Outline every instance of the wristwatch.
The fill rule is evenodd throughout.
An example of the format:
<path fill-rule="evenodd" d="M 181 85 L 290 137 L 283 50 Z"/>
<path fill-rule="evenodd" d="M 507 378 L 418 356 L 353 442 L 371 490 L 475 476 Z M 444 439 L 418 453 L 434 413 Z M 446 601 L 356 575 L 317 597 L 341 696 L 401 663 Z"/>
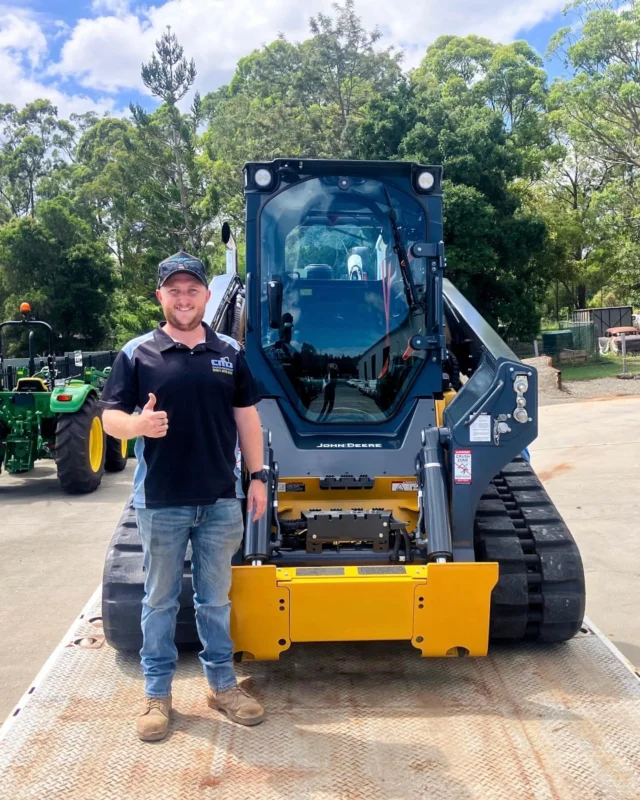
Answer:
<path fill-rule="evenodd" d="M 269 479 L 269 474 L 270 474 L 268 469 L 263 469 L 256 472 L 250 473 L 250 480 L 258 480 L 264 483 L 267 483 Z"/>

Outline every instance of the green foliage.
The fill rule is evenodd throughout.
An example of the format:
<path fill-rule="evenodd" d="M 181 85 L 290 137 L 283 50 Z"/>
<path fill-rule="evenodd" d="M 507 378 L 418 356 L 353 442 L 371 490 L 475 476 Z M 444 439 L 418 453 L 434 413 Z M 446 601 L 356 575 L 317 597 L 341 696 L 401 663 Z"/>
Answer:
<path fill-rule="evenodd" d="M 311 38 L 299 44 L 290 43 L 283 37 L 242 59 L 230 84 L 203 98 L 203 115 L 211 121 L 207 137 L 208 152 L 213 159 L 221 158 L 239 168 L 245 160 L 271 158 L 282 155 L 332 158 L 351 157 L 357 153 L 359 132 L 365 106 L 374 96 L 394 89 L 401 82 L 400 54 L 374 47 L 380 37 L 380 31 L 366 32 L 356 14 L 354 0 L 345 0 L 344 5 L 334 4 L 334 18 L 320 13 L 310 19 Z"/>
<path fill-rule="evenodd" d="M 15 216 L 34 215 L 38 197 L 37 188 L 40 180 L 62 165 L 62 160 L 69 152 L 73 142 L 74 127 L 69 123 L 58 119 L 56 107 L 47 100 L 37 100 L 28 104 L 19 112 L 13 105 L 0 105 L 0 197 L 7 213 Z"/>
<path fill-rule="evenodd" d="M 556 105 L 563 108 L 570 135 L 590 146 L 591 154 L 611 165 L 637 168 L 640 164 L 640 119 L 637 112 L 640 101 L 640 8 L 635 1 L 601 0 L 572 3 L 569 8 L 580 15 L 582 23 L 578 34 L 571 28 L 561 29 L 552 40 L 549 51 L 563 54 L 567 65 L 575 75 L 570 81 L 559 81 L 554 87 L 553 98 Z"/>
<path fill-rule="evenodd" d="M 546 237 L 545 224 L 538 212 L 526 207 L 514 183 L 517 178 L 530 177 L 540 171 L 542 155 L 553 147 L 542 117 L 546 82 L 537 56 L 524 42 L 502 47 L 480 37 L 446 37 L 439 38 L 428 50 L 420 66 L 394 96 L 388 93 L 368 103 L 366 118 L 360 130 L 360 146 L 363 157 L 398 157 L 445 166 L 445 239 L 449 276 L 488 319 L 508 334 L 528 338 L 538 332 L 538 307 L 549 278 L 542 258 Z M 520 291 L 524 281 L 530 291 Z"/>
<path fill-rule="evenodd" d="M 6 295 L 3 312 L 4 318 L 15 318 L 20 302 L 29 301 L 38 317 L 49 322 L 59 338 L 58 345 L 59 350 L 96 347 L 101 344 L 107 331 L 109 297 L 113 287 L 112 266 L 105 247 L 99 240 L 92 240 L 89 225 L 76 214 L 70 201 L 66 197 L 50 201 L 43 201 L 38 205 L 38 217 L 14 218 L 0 230 L 0 263 Z"/>

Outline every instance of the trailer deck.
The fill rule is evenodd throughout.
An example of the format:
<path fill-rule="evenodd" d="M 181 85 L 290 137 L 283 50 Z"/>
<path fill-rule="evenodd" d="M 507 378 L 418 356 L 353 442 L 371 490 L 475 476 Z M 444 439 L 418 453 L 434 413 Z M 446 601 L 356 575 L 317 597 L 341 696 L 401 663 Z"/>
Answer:
<path fill-rule="evenodd" d="M 0 797 L 10 799 L 170 800 L 255 798 L 327 800 L 331 798 L 424 798 L 434 793 L 456 800 L 605 798 L 609 800 L 636 800 L 640 795 L 640 677 L 628 661 L 590 623 L 567 645 L 494 647 L 486 659 L 423 659 L 407 644 L 298 645 L 275 662 L 243 662 L 237 673 L 266 705 L 268 717 L 258 728 L 241 728 L 206 707 L 204 677 L 196 653 L 182 653 L 174 687 L 174 710 L 169 736 L 163 742 L 143 743 L 136 739 L 134 720 L 141 699 L 142 685 L 137 656 L 117 653 L 103 641 L 100 624 L 100 595 L 97 591 L 0 731 Z"/>

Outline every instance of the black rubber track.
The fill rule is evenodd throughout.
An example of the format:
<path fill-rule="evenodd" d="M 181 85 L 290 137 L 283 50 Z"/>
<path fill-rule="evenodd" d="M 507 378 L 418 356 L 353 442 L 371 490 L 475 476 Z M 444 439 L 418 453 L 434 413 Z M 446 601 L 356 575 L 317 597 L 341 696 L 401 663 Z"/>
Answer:
<path fill-rule="evenodd" d="M 140 622 L 141 606 L 144 594 L 144 580 L 142 547 L 134 509 L 129 499 L 108 548 L 103 577 L 102 604 L 103 628 L 108 643 L 118 650 L 137 651 L 143 646 Z M 175 637 L 176 646 L 186 649 L 200 646 L 195 623 L 190 555 L 189 547 L 184 564 L 183 581 Z"/>
<path fill-rule="evenodd" d="M 125 469 L 127 462 L 127 456 L 122 457 L 121 446 L 121 440 L 108 435 L 107 434 L 106 438 L 105 471 L 110 472 L 119 472 Z"/>
<path fill-rule="evenodd" d="M 495 643 L 521 640 L 558 642 L 570 639 L 581 627 L 585 609 L 585 584 L 583 567 L 579 551 L 569 530 L 530 466 L 522 457 L 507 465 L 494 480 L 480 500 L 475 523 L 475 548 L 477 560 L 498 562 L 500 566 L 500 579 L 492 594 L 490 637 Z"/>
<path fill-rule="evenodd" d="M 74 413 L 59 415 L 56 431 L 55 456 L 59 481 L 64 491 L 74 494 L 93 492 L 100 484 L 104 471 L 104 446 L 102 464 L 97 472 L 92 471 L 89 459 L 89 437 L 93 419 L 101 414 L 96 395 L 90 395 L 80 409 Z"/>

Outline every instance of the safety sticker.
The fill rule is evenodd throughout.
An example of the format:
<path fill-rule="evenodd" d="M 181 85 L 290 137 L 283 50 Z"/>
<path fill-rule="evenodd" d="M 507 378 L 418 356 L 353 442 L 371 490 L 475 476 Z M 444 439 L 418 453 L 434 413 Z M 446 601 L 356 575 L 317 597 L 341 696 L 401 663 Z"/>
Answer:
<path fill-rule="evenodd" d="M 393 492 L 418 492 L 418 486 L 417 482 L 405 481 L 399 482 L 392 482 L 391 487 Z"/>
<path fill-rule="evenodd" d="M 478 415 L 470 426 L 470 442 L 491 442 L 491 415 L 486 413 Z"/>
<path fill-rule="evenodd" d="M 454 483 L 459 484 L 470 484 L 472 481 L 472 454 L 470 450 L 454 450 Z"/>
<path fill-rule="evenodd" d="M 278 482 L 278 492 L 305 492 L 306 488 L 305 484 L 301 482 Z"/>

